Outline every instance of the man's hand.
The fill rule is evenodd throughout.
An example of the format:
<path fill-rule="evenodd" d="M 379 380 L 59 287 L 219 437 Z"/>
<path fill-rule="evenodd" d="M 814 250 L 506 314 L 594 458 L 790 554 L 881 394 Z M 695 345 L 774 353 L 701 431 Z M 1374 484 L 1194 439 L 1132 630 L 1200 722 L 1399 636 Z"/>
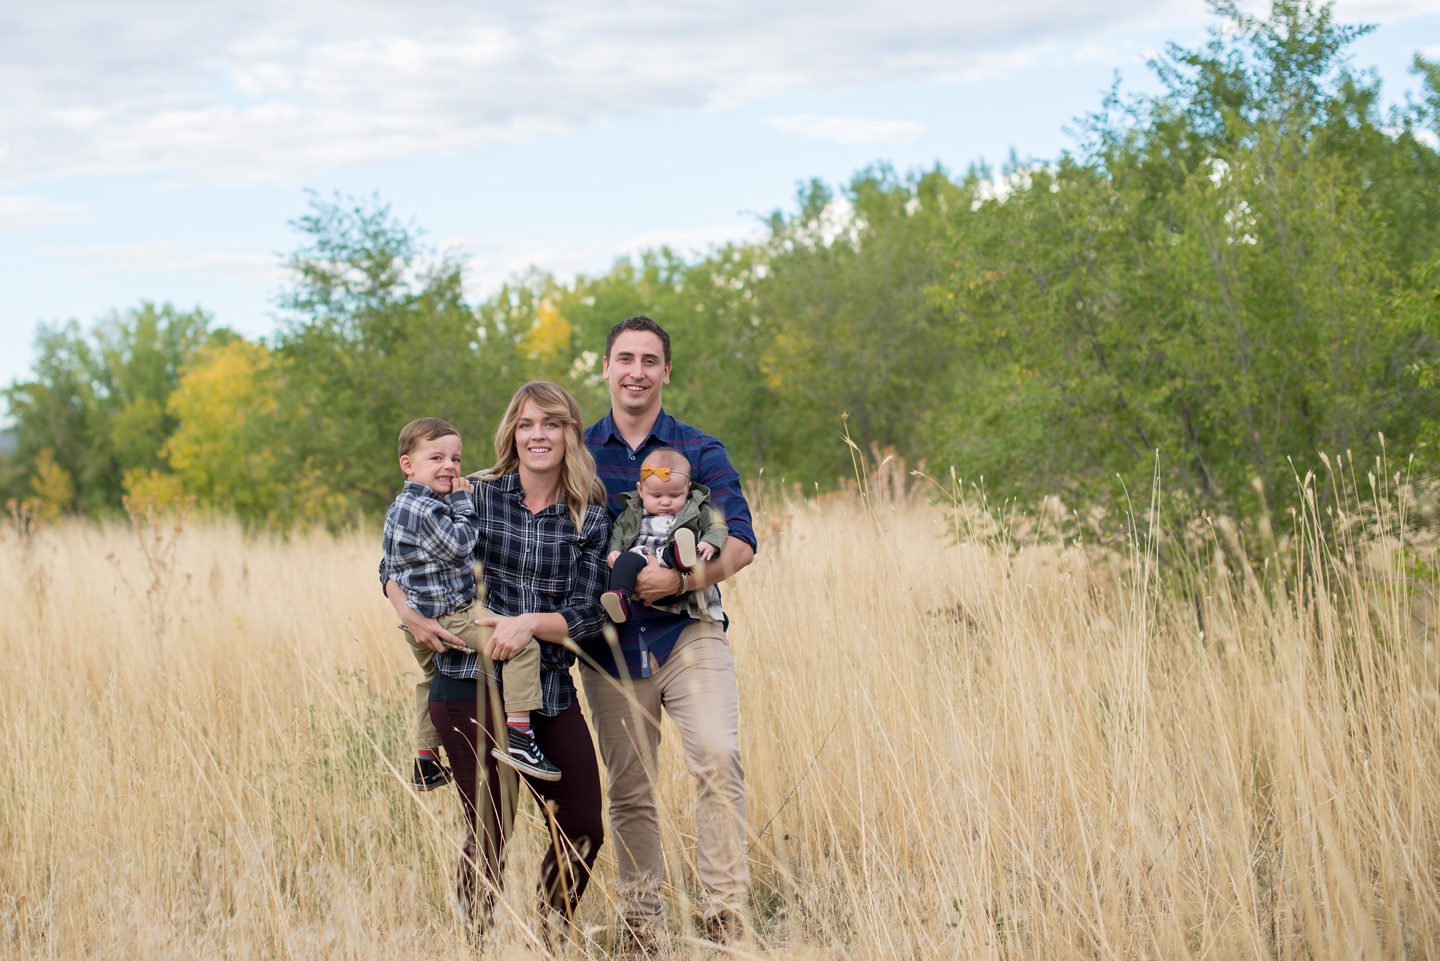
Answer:
<path fill-rule="evenodd" d="M 386 595 L 407 629 L 417 642 L 438 653 L 450 650 L 466 650 L 464 642 L 457 636 L 441 627 L 436 619 L 422 617 L 408 605 L 403 590 L 393 579 L 386 583 Z"/>
<path fill-rule="evenodd" d="M 657 557 L 649 554 L 645 567 L 638 572 L 634 597 L 646 604 L 676 595 L 680 592 L 682 580 L 678 571 L 661 566 Z"/>

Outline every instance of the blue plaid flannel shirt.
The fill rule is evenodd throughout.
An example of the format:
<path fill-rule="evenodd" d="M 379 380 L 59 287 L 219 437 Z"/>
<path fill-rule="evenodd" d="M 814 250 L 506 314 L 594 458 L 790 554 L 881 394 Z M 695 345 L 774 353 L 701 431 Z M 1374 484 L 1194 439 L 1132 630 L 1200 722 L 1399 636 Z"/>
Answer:
<path fill-rule="evenodd" d="M 612 524 L 603 504 L 591 504 L 583 519 L 583 528 L 577 531 L 564 500 L 535 514 L 526 507 L 517 472 L 489 481 L 476 481 L 475 492 L 467 496 L 473 501 L 481 535 L 474 554 L 482 569 L 485 607 L 501 616 L 516 616 L 526 613 L 560 613 L 566 621 L 570 638 L 579 646 L 599 636 L 607 619 L 599 600 L 608 583 L 608 566 L 605 559 Z M 555 716 L 573 704 L 576 692 L 570 670 L 577 656 L 564 645 L 540 641 L 542 715 Z M 454 678 L 479 679 L 482 661 L 475 652 L 446 651 L 435 655 L 436 670 Z M 498 667 L 491 672 L 493 682 L 503 687 Z"/>
<path fill-rule="evenodd" d="M 389 580 L 394 579 L 404 591 L 409 606 L 425 617 L 434 618 L 453 611 L 476 598 L 476 588 L 472 568 L 472 558 L 480 533 L 473 501 L 458 493 L 448 498 L 419 483 L 408 481 L 389 509 L 385 519 L 379 575 L 382 591 Z"/>
<path fill-rule="evenodd" d="M 691 463 L 692 482 L 703 484 L 711 490 L 711 504 L 724 515 L 730 535 L 757 547 L 750 511 L 742 490 L 739 475 L 731 463 L 724 445 L 716 438 L 679 421 L 661 409 L 650 435 L 633 451 L 617 430 L 609 413 L 585 431 L 585 443 L 597 462 L 597 471 L 608 492 L 607 506 L 613 519 L 625 508 L 619 494 L 635 489 L 645 454 L 659 445 L 679 449 Z M 648 677 L 665 662 L 681 632 L 695 621 L 687 615 L 667 612 L 636 603 L 626 624 L 617 625 L 618 647 L 629 677 Z M 617 677 L 620 673 L 614 649 L 598 636 L 581 646 L 600 668 Z"/>

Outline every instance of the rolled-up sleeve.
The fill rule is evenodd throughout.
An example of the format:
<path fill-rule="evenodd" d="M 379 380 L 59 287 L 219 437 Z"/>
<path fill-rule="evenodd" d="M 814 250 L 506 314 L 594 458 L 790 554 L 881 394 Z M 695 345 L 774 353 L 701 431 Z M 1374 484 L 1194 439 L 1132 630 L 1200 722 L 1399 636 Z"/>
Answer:
<path fill-rule="evenodd" d="M 753 548 L 758 548 L 750 510 L 743 493 L 739 474 L 733 466 L 724 445 L 714 438 L 708 436 L 701 450 L 695 480 L 710 489 L 712 506 L 720 512 L 728 528 L 729 536 L 745 541 Z"/>
<path fill-rule="evenodd" d="M 559 611 L 565 619 L 571 640 L 578 643 L 598 635 L 604 626 L 606 616 L 599 597 L 608 586 L 608 568 L 606 554 L 610 533 L 610 519 L 603 506 L 591 505 L 587 511 L 578 552 L 573 590 L 568 601 Z"/>

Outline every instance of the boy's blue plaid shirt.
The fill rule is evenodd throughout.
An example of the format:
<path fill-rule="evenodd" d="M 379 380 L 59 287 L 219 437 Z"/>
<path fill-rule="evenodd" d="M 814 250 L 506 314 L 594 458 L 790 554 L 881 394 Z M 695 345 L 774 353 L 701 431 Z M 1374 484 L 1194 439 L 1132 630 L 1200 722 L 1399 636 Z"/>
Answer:
<path fill-rule="evenodd" d="M 609 514 L 614 519 L 624 507 L 619 494 L 634 490 L 645 455 L 658 446 L 668 446 L 680 450 L 691 463 L 692 481 L 710 488 L 712 505 L 724 515 L 731 536 L 757 546 L 750 511 L 742 491 L 739 475 L 731 463 L 723 444 L 716 438 L 675 419 L 662 409 L 649 436 L 633 452 L 617 430 L 610 413 L 585 431 L 585 444 L 596 460 L 598 473 L 607 490 Z M 616 626 L 620 649 L 629 677 L 646 677 L 664 663 L 679 636 L 694 620 L 687 616 L 658 610 L 636 603 L 626 624 Z M 602 669 L 618 677 L 619 671 L 610 645 L 598 639 L 582 647 Z"/>
<path fill-rule="evenodd" d="M 470 495 L 444 497 L 422 484 L 408 481 L 388 510 L 385 521 L 379 575 L 382 591 L 389 580 L 394 579 L 404 591 L 409 606 L 424 617 L 435 618 L 455 610 L 476 597 L 476 588 L 472 567 L 474 552 L 481 533 L 474 502 Z"/>

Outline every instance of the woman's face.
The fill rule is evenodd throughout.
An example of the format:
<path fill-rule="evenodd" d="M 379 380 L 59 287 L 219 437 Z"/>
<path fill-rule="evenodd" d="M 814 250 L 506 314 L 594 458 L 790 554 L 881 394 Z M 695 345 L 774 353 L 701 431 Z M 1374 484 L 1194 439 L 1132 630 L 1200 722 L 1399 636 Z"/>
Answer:
<path fill-rule="evenodd" d="M 543 412 L 533 400 L 527 399 L 521 407 L 515 430 L 514 439 L 518 460 L 522 468 L 535 473 L 546 473 L 558 470 L 564 462 L 565 450 L 565 432 L 562 423 L 554 417 Z"/>

